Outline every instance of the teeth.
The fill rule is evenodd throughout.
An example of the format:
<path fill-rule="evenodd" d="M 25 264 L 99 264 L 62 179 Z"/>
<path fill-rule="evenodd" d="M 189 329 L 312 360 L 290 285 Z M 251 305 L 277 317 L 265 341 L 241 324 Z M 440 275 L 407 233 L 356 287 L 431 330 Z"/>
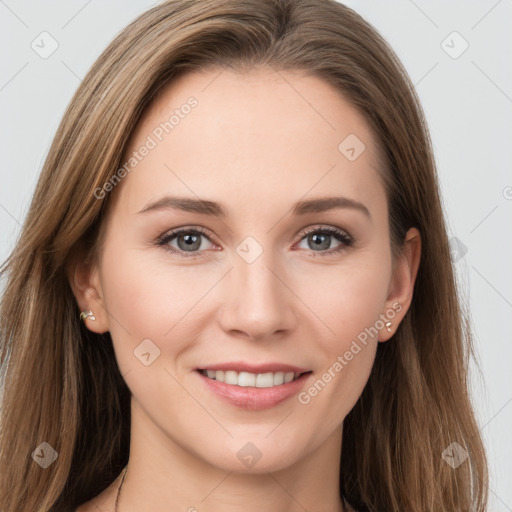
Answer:
<path fill-rule="evenodd" d="M 293 379 L 294 381 L 294 374 L 292 373 L 285 373 L 284 376 L 284 382 L 287 383 L 292 381 Z"/>
<path fill-rule="evenodd" d="M 202 374 L 212 379 L 232 385 L 237 385 L 243 387 L 251 387 L 266 388 L 280 385 L 291 382 L 300 376 L 300 373 L 286 372 L 271 372 L 260 374 L 255 374 L 247 372 L 205 370 L 201 370 Z"/>
<path fill-rule="evenodd" d="M 238 376 L 237 372 L 233 371 L 226 371 L 224 374 L 224 383 L 234 385 L 238 384 Z"/>
<path fill-rule="evenodd" d="M 275 372 L 273 376 L 273 384 L 276 385 L 280 385 L 284 383 L 284 372 Z"/>
<path fill-rule="evenodd" d="M 249 387 L 249 386 L 253 387 L 256 386 L 257 381 L 260 376 L 260 375 L 257 376 L 254 374 L 246 372 L 240 372 L 237 379 L 234 383 L 234 384 L 238 384 L 240 386 Z M 236 376 L 236 372 L 232 372 L 235 373 Z"/>
<path fill-rule="evenodd" d="M 256 387 L 262 388 L 266 388 L 274 386 L 273 381 L 273 373 L 265 373 L 263 374 L 258 374 L 256 377 Z"/>

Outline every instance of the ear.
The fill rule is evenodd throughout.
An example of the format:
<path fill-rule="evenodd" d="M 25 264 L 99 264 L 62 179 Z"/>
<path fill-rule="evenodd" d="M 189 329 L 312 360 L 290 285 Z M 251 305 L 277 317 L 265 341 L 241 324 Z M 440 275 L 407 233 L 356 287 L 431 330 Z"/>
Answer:
<path fill-rule="evenodd" d="M 109 324 L 107 311 L 103 296 L 98 265 L 89 259 L 87 253 L 83 250 L 77 250 L 70 260 L 66 268 L 66 274 L 80 311 L 92 311 L 93 315 L 83 320 L 87 328 L 92 331 L 98 333 L 103 333 L 109 331 Z"/>
<path fill-rule="evenodd" d="M 409 308 L 412 301 L 414 286 L 419 266 L 421 254 L 421 236 L 417 228 L 410 228 L 406 234 L 402 250 L 394 267 L 386 302 L 386 313 L 380 316 L 386 325 L 379 332 L 379 341 L 383 342 L 388 340 L 392 337 Z"/>

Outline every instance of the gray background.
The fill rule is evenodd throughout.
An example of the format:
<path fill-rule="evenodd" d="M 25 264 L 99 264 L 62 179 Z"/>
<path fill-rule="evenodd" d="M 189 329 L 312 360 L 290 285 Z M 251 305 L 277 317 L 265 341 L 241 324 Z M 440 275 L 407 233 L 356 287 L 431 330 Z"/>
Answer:
<path fill-rule="evenodd" d="M 346 2 L 376 27 L 390 43 L 404 63 L 420 96 L 431 132 L 462 299 L 471 310 L 480 370 L 473 364 L 471 373 L 472 391 L 480 426 L 488 449 L 491 476 L 490 511 L 512 511 L 512 443 L 509 436 L 512 431 L 512 277 L 511 266 L 512 174 L 511 170 L 512 122 L 512 69 L 510 63 L 512 52 L 512 0 L 452 1 L 401 0 L 393 1 L 364 0 Z M 135 17 L 156 3 L 143 0 L 92 0 L 30 1 L 0 0 L 0 124 L 1 128 L 0 207 L 0 260 L 4 260 L 14 245 L 52 138 L 69 100 L 88 69 L 117 32 Z M 46 37 L 44 49 L 52 48 L 49 36 L 39 36 L 45 30 L 59 45 L 53 54 L 43 59 L 32 47 Z"/>

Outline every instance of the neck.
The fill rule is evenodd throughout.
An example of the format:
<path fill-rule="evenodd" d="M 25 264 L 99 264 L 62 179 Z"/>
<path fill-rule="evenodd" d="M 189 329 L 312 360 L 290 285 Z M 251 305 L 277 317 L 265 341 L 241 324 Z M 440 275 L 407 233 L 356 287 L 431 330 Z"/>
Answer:
<path fill-rule="evenodd" d="M 259 472 L 243 472 L 216 467 L 173 440 L 154 424 L 132 398 L 132 423 L 130 457 L 118 504 L 118 512 L 134 512 L 142 509 L 157 512 L 166 512 L 171 508 L 191 512 L 235 511 L 258 512 L 269 510 L 277 512 L 291 512 L 317 509 L 319 505 L 325 512 L 343 512 L 339 491 L 339 471 L 341 444 L 341 427 L 336 429 L 323 444 L 286 468 L 277 470 L 265 470 L 263 465 Z"/>

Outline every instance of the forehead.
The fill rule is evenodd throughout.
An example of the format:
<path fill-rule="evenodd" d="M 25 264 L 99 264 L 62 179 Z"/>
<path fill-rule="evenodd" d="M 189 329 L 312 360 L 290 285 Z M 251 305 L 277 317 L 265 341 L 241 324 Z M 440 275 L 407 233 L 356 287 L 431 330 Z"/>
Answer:
<path fill-rule="evenodd" d="M 145 113 L 134 132 L 123 161 L 133 166 L 129 175 L 118 188 L 126 187 L 130 190 L 123 194 L 133 208 L 140 206 L 137 202 L 139 197 L 156 198 L 163 186 L 174 192 L 208 198 L 216 190 L 228 191 L 243 204 L 245 194 L 267 196 L 272 193 L 290 195 L 297 199 L 308 194 L 321 194 L 334 189 L 348 194 L 372 196 L 380 185 L 378 166 L 378 150 L 368 122 L 337 90 L 320 78 L 296 71 L 280 71 L 260 66 L 249 71 L 240 72 L 229 69 L 213 69 L 185 74 L 162 89 Z M 150 147 L 143 158 L 135 159 L 133 155 L 145 146 Z"/>

